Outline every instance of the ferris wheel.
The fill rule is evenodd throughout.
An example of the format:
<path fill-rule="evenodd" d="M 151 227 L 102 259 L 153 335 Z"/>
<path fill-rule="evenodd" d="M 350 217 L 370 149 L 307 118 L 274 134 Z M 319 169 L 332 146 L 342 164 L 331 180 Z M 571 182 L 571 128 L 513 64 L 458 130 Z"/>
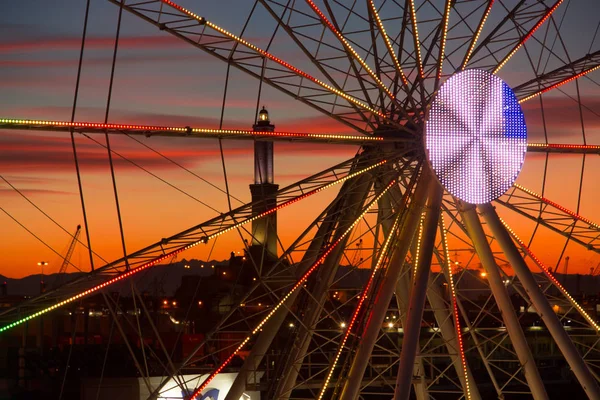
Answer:
<path fill-rule="evenodd" d="M 89 296 L 102 295 L 116 327 L 126 340 L 128 331 L 140 334 L 127 348 L 150 399 L 206 398 L 223 374 L 235 373 L 225 400 L 239 400 L 247 391 L 260 392 L 263 399 L 416 399 L 553 398 L 549 382 L 557 374 L 592 399 L 600 399 L 600 325 L 594 311 L 569 289 L 556 270 L 569 251 L 583 260 L 600 254 L 600 226 L 591 177 L 600 147 L 593 125 L 600 116 L 592 103 L 600 66 L 598 20 L 584 27 L 580 20 L 590 5 L 568 0 L 332 0 L 224 2 L 223 7 L 195 2 L 181 4 L 168 0 L 109 0 L 118 18 L 105 121 L 61 120 L 0 118 L 0 130 L 36 130 L 81 135 L 105 134 L 108 157 L 122 157 L 109 146 L 112 135 L 159 137 L 248 142 L 254 145 L 254 181 L 251 201 L 232 204 L 236 181 L 226 178 L 212 186 L 226 194 L 226 205 L 203 197 L 198 200 L 222 211 L 165 238 L 156 237 L 131 253 L 121 226 L 122 258 L 98 265 L 89 240 L 80 242 L 97 265 L 80 277 L 0 313 L 0 336 L 46 315 L 72 307 Z M 108 112 L 119 45 L 118 34 L 133 20 L 204 53 L 203 59 L 221 63 L 224 77 L 220 127 L 109 122 Z M 132 284 L 130 294 L 138 311 L 133 324 L 122 321 L 120 303 L 107 295 L 111 288 L 133 280 L 154 267 L 201 248 L 219 247 L 218 238 L 233 236 L 244 252 L 231 272 L 239 278 L 216 307 L 219 318 L 186 356 L 177 360 L 167 348 L 140 291 Z M 273 170 L 273 143 L 292 147 L 314 143 L 321 149 L 350 148 L 355 155 L 317 172 L 311 172 L 280 188 Z M 298 131 L 276 130 L 262 105 L 268 92 L 294 100 L 293 106 L 332 121 L 340 130 L 328 132 L 314 125 Z M 258 84 L 254 130 L 228 129 L 224 121 L 235 74 Z M 311 220 L 291 218 L 302 229 L 292 238 L 282 238 L 286 213 L 327 193 L 331 194 Z M 222 146 L 220 155 L 209 161 L 226 170 Z M 552 356 L 540 357 L 539 343 L 553 349 Z M 88 3 L 83 26 L 94 17 Z M 117 188 L 111 158 L 111 170 L 119 214 Z M 157 370 L 149 371 L 147 359 L 156 360 Z M 81 58 L 87 43 L 83 29 Z M 144 337 L 155 338 L 154 345 L 145 344 Z"/>

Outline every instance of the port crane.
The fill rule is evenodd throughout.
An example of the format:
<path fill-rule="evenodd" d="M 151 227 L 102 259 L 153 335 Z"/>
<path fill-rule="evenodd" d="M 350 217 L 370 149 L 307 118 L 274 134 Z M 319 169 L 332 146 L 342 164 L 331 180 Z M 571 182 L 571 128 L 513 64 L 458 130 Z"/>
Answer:
<path fill-rule="evenodd" d="M 54 286 L 56 286 L 60 284 L 63 276 L 69 263 L 73 253 L 76 244 L 78 240 L 79 236 L 81 232 L 81 225 L 77 225 L 76 231 L 75 232 L 69 245 L 69 246 L 57 275 L 57 277 L 55 281 Z"/>

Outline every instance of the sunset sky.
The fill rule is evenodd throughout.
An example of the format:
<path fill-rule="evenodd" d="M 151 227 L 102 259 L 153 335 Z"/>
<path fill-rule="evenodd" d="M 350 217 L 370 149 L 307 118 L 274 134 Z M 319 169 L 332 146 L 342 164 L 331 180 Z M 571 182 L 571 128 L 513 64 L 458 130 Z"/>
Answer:
<path fill-rule="evenodd" d="M 109 122 L 218 128 L 226 64 L 126 13 L 124 13 Z M 0 118 L 70 120 L 83 21 L 85 1 L 69 0 L 52 1 L 42 8 L 39 1 L 23 0 L 4 8 L 0 14 Z M 83 223 L 70 139 L 68 134 L 20 131 L 0 131 L 0 174 L 70 232 Z M 129 253 L 215 216 L 215 212 L 117 157 L 114 164 Z M 76 120 L 102 122 L 104 117 L 118 8 L 104 0 L 92 0 Z M 81 166 L 93 250 L 109 261 L 122 256 L 106 149 L 79 134 L 76 139 Z M 546 128 L 550 142 L 583 143 L 583 131 L 588 144 L 600 144 L 600 91 L 595 81 L 600 81 L 600 71 L 579 82 L 584 105 L 582 126 L 577 103 L 569 97 L 577 94 L 574 82 L 544 97 Z M 0 275 L 20 277 L 39 272 L 38 260 L 51 263 L 44 272 L 56 272 L 62 260 L 5 214 L 0 212 Z M 110 137 L 113 149 L 221 212 L 227 211 L 226 196 L 128 137 Z M 355 155 L 357 147 L 296 144 L 276 144 L 275 169 L 276 183 L 285 186 Z M 225 188 L 218 144 L 215 140 L 155 137 L 138 139 L 221 188 Z M 278 130 L 306 132 L 349 132 L 347 128 L 265 85 L 261 98 Z M 561 23 L 564 40 L 572 60 L 600 49 L 600 38 L 591 42 L 600 17 L 586 9 L 593 1 L 569 4 L 552 22 Z M 59 252 L 65 253 L 70 238 L 0 179 L 0 207 Z M 575 211 L 582 163 L 581 156 L 551 156 L 545 196 Z M 232 69 L 223 127 L 249 129 L 254 121 L 258 82 Z M 252 144 L 248 142 L 224 142 L 224 152 L 231 193 L 244 202 L 251 200 L 248 184 L 252 182 Z M 287 245 L 334 196 L 336 188 L 280 212 L 278 231 Z M 246 2 L 223 0 L 198 2 L 189 1 L 182 4 L 235 33 L 239 33 L 247 7 Z M 599 222 L 600 157 L 588 156 L 585 165 L 580 213 Z M 211 255 L 208 245 L 182 257 L 225 259 L 231 251 L 243 249 L 239 236 L 234 232 L 220 239 Z M 529 154 L 518 182 L 534 191 L 542 191 L 544 156 Z M 534 239 L 533 251 L 552 266 L 565 240 L 555 234 L 543 232 Z M 532 77 L 523 51 L 498 74 L 513 87 Z M 544 131 L 538 98 L 524 104 L 531 143 L 543 141 Z M 585 273 L 600 261 L 599 255 L 582 251 L 579 246 L 570 245 L 566 254 L 571 256 L 571 271 Z M 500 209 L 522 238 L 528 239 L 533 225 Z M 299 66 L 303 62 L 300 51 L 280 46 L 272 51 L 282 58 Z M 72 261 L 83 270 L 90 269 L 86 251 L 78 245 Z M 251 33 L 257 46 L 266 45 L 263 28 Z M 96 134 L 93 138 L 104 144 L 104 137 Z"/>

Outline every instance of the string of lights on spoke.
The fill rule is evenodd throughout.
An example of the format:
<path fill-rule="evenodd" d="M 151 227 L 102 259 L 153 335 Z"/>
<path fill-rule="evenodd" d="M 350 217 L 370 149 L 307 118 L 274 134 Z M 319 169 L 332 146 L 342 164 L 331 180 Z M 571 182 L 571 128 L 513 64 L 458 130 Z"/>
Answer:
<path fill-rule="evenodd" d="M 600 333 L 600 326 L 594 320 L 572 296 L 567 291 L 550 271 L 548 267 L 544 265 L 541 261 L 507 224 L 501 217 L 500 220 L 504 226 L 513 238 L 528 255 L 559 290 L 579 312 L 586 320 L 589 324 L 593 326 L 596 331 Z"/>
<path fill-rule="evenodd" d="M 94 293 L 104 288 L 129 277 L 157 264 L 162 261 L 166 260 L 202 243 L 206 243 L 210 240 L 258 219 L 266 216 L 326 189 L 385 164 L 388 160 L 383 160 L 375 164 L 355 172 L 321 187 L 310 191 L 302 195 L 284 202 L 277 206 L 252 217 L 246 219 L 226 228 L 169 252 L 155 258 L 153 260 L 119 275 L 111 279 L 57 303 L 49 307 L 43 309 L 26 317 L 20 319 L 0 328 L 0 333 L 68 304 Z"/>
<path fill-rule="evenodd" d="M 469 384 L 467 362 L 465 354 L 461 327 L 460 322 L 456 291 L 453 279 L 452 261 L 451 261 L 447 238 L 447 232 L 442 212 L 440 215 L 440 225 L 442 236 L 442 242 L 444 255 L 447 271 L 448 283 L 450 290 L 452 305 L 452 312 L 454 319 L 455 331 L 459 348 L 459 352 L 464 375 L 466 394 L 466 399 L 471 400 L 470 382 Z"/>
<path fill-rule="evenodd" d="M 445 53 L 446 41 L 448 32 L 448 28 L 450 12 L 453 1 L 451 0 L 446 0 L 446 2 L 442 24 L 442 35 L 440 43 L 440 49 L 438 59 L 438 64 L 436 78 L 436 82 L 435 87 L 437 88 L 442 74 L 443 64 Z"/>
<path fill-rule="evenodd" d="M 260 323 L 258 323 L 254 329 L 222 363 L 215 369 L 193 393 L 190 397 L 190 400 L 195 400 L 197 397 L 210 383 L 231 361 L 245 346 L 262 328 L 268 321 L 296 290 L 302 286 L 316 269 L 322 264 L 325 259 L 336 247 L 354 228 L 363 218 L 386 192 L 397 183 L 397 179 L 394 179 L 372 200 L 365 209 L 358 217 L 343 233 L 337 240 L 326 247 L 321 255 L 318 259 L 304 274 L 290 290 L 273 308 Z"/>
<path fill-rule="evenodd" d="M 263 131 L 220 129 L 185 127 L 127 124 L 100 123 L 90 122 L 75 122 L 44 120 L 12 119 L 0 118 L 0 129 L 29 129 L 59 131 L 79 130 L 84 131 L 112 131 L 124 133 L 140 133 L 149 136 L 160 134 L 174 134 L 178 136 L 190 136 L 207 135 L 203 137 L 212 137 L 235 136 L 253 138 L 271 138 L 300 139 L 317 139 L 325 141 L 346 141 L 359 143 L 364 142 L 383 142 L 385 138 L 377 136 L 365 136 L 322 133 L 275 132 Z"/>
<path fill-rule="evenodd" d="M 279 58 L 251 43 L 239 37 L 198 15 L 177 4 L 170 0 L 161 0 L 164 4 L 168 5 L 177 10 L 196 20 L 200 23 L 214 30 L 248 48 L 298 75 L 311 81 L 321 87 L 370 112 L 383 118 L 387 118 L 384 114 L 370 107 L 365 103 L 343 92 L 297 68 L 285 61 Z"/>
<path fill-rule="evenodd" d="M 419 75 L 422 80 L 424 77 L 424 72 L 422 62 L 421 50 L 417 24 L 416 11 L 414 0 L 409 0 L 409 4 L 411 15 L 411 21 L 413 29 L 413 36 L 414 40 L 415 52 L 417 57 L 417 61 L 416 59 Z"/>
<path fill-rule="evenodd" d="M 573 81 L 590 73 L 600 69 L 600 64 L 595 66 L 587 69 L 579 73 L 564 79 L 548 87 L 542 89 L 532 94 L 521 99 L 519 99 L 519 103 L 522 103 L 554 89 Z"/>
<path fill-rule="evenodd" d="M 395 97 L 392 93 L 379 78 L 356 51 L 342 34 L 324 14 L 312 0 L 306 0 L 307 3 L 319 17 L 322 21 L 338 39 L 346 49 L 371 77 L 375 80 L 377 84 L 393 101 Z"/>
<path fill-rule="evenodd" d="M 466 66 L 470 60 L 478 40 L 489 15 L 495 0 L 489 0 L 487 7 L 480 22 L 478 26 L 475 34 L 471 42 L 468 50 L 461 66 L 461 70 L 465 70 Z"/>
<path fill-rule="evenodd" d="M 552 14 L 560 5 L 564 0 L 558 0 L 554 5 L 554 6 L 548 9 L 541 20 L 539 20 L 533 28 L 524 36 L 521 39 L 517 44 L 504 58 L 497 66 L 493 71 L 495 75 L 512 57 L 527 41 L 528 39 L 532 37 L 535 32 L 541 27 Z"/>
<path fill-rule="evenodd" d="M 375 267 L 373 269 L 367 284 L 358 298 L 359 299 L 353 314 L 346 328 L 343 338 L 338 347 L 336 355 L 330 367 L 326 378 L 321 388 L 320 393 L 317 399 L 322 400 L 328 387 L 337 364 L 344 350 L 345 345 L 349 337 L 353 327 L 357 320 L 363 304 L 367 298 L 369 292 L 376 275 L 379 270 L 384 259 L 388 256 L 387 252 L 391 242 L 395 235 L 402 213 L 398 213 L 388 236 L 386 239 L 376 263 Z"/>
<path fill-rule="evenodd" d="M 538 143 L 527 143 L 527 152 L 547 152 L 564 153 L 587 154 L 593 153 L 600 154 L 600 145 L 590 145 L 568 144 L 560 144 Z"/>
<path fill-rule="evenodd" d="M 373 0 L 368 0 L 371 12 L 380 31 L 386 45 L 389 55 L 391 56 L 397 71 L 400 75 L 402 81 L 405 86 L 408 87 L 408 79 L 404 73 L 397 56 L 396 57 L 396 52 L 393 48 L 392 44 L 385 29 L 376 7 Z"/>
<path fill-rule="evenodd" d="M 564 212 L 575 219 L 583 222 L 587 224 L 596 229 L 600 230 L 600 225 L 572 211 L 528 189 L 520 185 L 515 183 L 513 186 L 518 189 L 534 197 L 539 200 L 560 210 Z"/>

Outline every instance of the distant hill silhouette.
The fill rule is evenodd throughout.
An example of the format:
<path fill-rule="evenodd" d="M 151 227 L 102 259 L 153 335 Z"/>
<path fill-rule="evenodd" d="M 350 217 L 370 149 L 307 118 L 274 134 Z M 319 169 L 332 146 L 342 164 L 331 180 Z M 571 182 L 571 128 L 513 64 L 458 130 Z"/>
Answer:
<path fill-rule="evenodd" d="M 187 275 L 194 275 L 207 276 L 212 275 L 214 271 L 211 266 L 225 265 L 229 261 L 219 261 L 215 260 L 207 261 L 184 259 L 167 265 L 158 265 L 141 272 L 133 277 L 140 291 L 156 292 L 163 295 L 172 296 L 180 285 L 183 277 Z M 41 274 L 35 274 L 22 278 L 16 279 L 7 277 L 0 275 L 0 283 L 6 282 L 7 286 L 7 294 L 14 295 L 34 296 L 40 294 L 40 288 Z M 59 281 L 64 284 L 85 274 L 78 272 L 64 274 L 59 278 L 58 274 L 43 275 L 45 280 L 47 289 L 52 289 Z M 125 285 L 116 283 L 111 290 L 117 291 Z M 191 268 L 184 268 L 188 264 Z M 200 267 L 204 264 L 204 268 Z"/>

